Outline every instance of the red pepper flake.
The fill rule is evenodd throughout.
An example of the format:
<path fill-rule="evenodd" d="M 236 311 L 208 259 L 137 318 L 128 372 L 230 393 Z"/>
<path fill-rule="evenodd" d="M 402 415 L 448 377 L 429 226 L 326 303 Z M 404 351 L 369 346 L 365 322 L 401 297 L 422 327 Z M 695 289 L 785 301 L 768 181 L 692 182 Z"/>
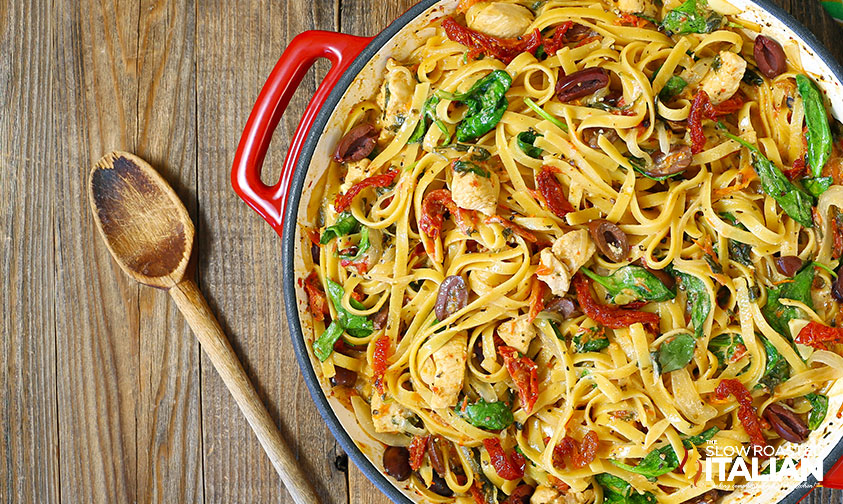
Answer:
<path fill-rule="evenodd" d="M 544 304 L 545 286 L 544 282 L 540 281 L 538 278 L 534 277 L 532 281 L 531 292 L 529 300 L 530 311 L 529 312 L 529 323 L 533 321 L 541 311 L 543 311 L 545 306 Z"/>
<path fill-rule="evenodd" d="M 497 223 L 513 232 L 515 234 L 522 237 L 526 241 L 530 243 L 536 243 L 538 240 L 535 234 L 523 227 L 498 215 L 495 215 L 484 220 L 486 224 Z"/>
<path fill-rule="evenodd" d="M 313 270 L 304 281 L 303 286 L 308 296 L 309 308 L 312 315 L 316 320 L 324 320 L 324 316 L 328 314 L 329 312 L 326 296 L 321 284 L 317 273 Z"/>
<path fill-rule="evenodd" d="M 626 328 L 636 323 L 642 323 L 647 330 L 657 334 L 660 320 L 657 314 L 634 310 L 629 310 L 609 305 L 602 305 L 593 300 L 591 287 L 592 281 L 581 273 L 577 273 L 574 278 L 573 282 L 579 304 L 585 314 L 594 321 L 606 327 L 614 329 Z"/>
<path fill-rule="evenodd" d="M 376 187 L 381 188 L 391 186 L 400 172 L 396 170 L 391 170 L 383 174 L 372 176 L 352 186 L 345 194 L 336 196 L 334 203 L 335 211 L 341 212 L 347 209 L 351 204 L 354 198 L 363 190 L 369 187 Z"/>
<path fill-rule="evenodd" d="M 498 346 L 498 353 L 503 357 L 505 365 L 519 392 L 519 398 L 522 406 L 529 414 L 538 398 L 538 387 L 537 366 L 533 360 L 525 356 L 519 356 L 519 352 L 514 348 L 507 346 Z"/>
<path fill-rule="evenodd" d="M 564 218 L 566 214 L 575 210 L 568 200 L 564 193 L 562 186 L 558 181 L 554 175 L 558 170 L 548 166 L 543 166 L 536 178 L 537 187 L 548 209 L 560 218 Z"/>
<path fill-rule="evenodd" d="M 536 28 L 529 36 L 521 38 L 502 39 L 478 32 L 461 25 L 451 17 L 442 20 L 442 25 L 449 39 L 472 49 L 470 56 L 475 57 L 480 54 L 487 54 L 507 64 L 520 54 L 526 52 L 534 54 L 542 42 L 541 32 Z"/>
<path fill-rule="evenodd" d="M 597 450 L 599 445 L 599 439 L 596 432 L 590 430 L 584 437 L 581 443 L 570 437 L 566 436 L 554 447 L 552 460 L 555 467 L 566 468 L 566 459 L 569 460 L 573 468 L 578 469 L 584 468 L 588 465 L 595 459 Z"/>
<path fill-rule="evenodd" d="M 391 341 L 388 335 L 382 334 L 376 341 L 372 359 L 372 363 L 374 379 L 374 385 L 380 394 L 384 394 L 384 376 L 388 365 L 387 361 L 391 350 Z"/>
<path fill-rule="evenodd" d="M 410 466 L 414 471 L 419 469 L 422 465 L 423 459 L 427 449 L 428 441 L 429 436 L 414 436 L 409 446 L 410 460 Z"/>
<path fill-rule="evenodd" d="M 709 95 L 704 91 L 700 91 L 695 97 L 691 107 L 688 122 L 692 144 L 692 152 L 695 154 L 702 152 L 706 143 L 706 138 L 702 126 L 703 119 L 715 119 L 736 112 L 741 109 L 744 103 L 744 98 L 740 95 L 736 95 L 729 99 L 715 106 L 711 103 Z"/>
<path fill-rule="evenodd" d="M 715 390 L 715 397 L 719 400 L 725 399 L 730 395 L 734 396 L 739 404 L 738 416 L 753 445 L 762 447 L 767 445 L 762 430 L 761 422 L 757 414 L 757 410 L 752 404 L 752 398 L 749 392 L 741 382 L 735 379 L 726 379 L 721 381 Z"/>
<path fill-rule="evenodd" d="M 811 346 L 818 349 L 827 350 L 826 343 L 838 343 L 843 341 L 843 328 L 837 328 L 824 325 L 814 321 L 810 321 L 805 327 L 801 329 L 795 340 L 796 343 Z"/>
<path fill-rule="evenodd" d="M 501 478 L 509 480 L 516 480 L 523 477 L 526 463 L 523 455 L 515 451 L 508 455 L 503 450 L 497 438 L 485 438 L 483 443 L 490 457 L 491 462 L 497 473 Z"/>

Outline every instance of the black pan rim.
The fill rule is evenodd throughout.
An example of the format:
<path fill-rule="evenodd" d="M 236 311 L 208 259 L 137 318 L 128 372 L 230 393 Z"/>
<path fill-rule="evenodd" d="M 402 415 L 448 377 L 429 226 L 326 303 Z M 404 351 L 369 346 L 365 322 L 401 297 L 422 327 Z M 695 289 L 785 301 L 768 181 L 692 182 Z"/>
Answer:
<path fill-rule="evenodd" d="M 313 369 L 301 326 L 297 304 L 295 284 L 295 256 L 297 215 L 306 176 L 314 150 L 334 109 L 360 71 L 383 46 L 406 25 L 440 0 L 422 0 L 409 9 L 373 39 L 355 59 L 343 75 L 318 113 L 305 141 L 292 180 L 284 219 L 282 241 L 282 269 L 292 274 L 284 275 L 282 287 L 288 324 L 296 358 L 310 394 L 320 414 L 347 455 L 377 488 L 397 504 L 413 504 L 363 453 L 346 431 L 331 408 Z M 778 19 L 789 29 L 828 66 L 838 81 L 843 84 L 843 67 L 820 42 L 810 30 L 770 0 L 753 0 L 754 3 Z M 798 486 L 789 494 L 780 500 L 778 504 L 797 504 L 818 483 L 812 475 L 807 480 Z M 843 454 L 843 438 L 841 438 L 823 462 L 823 469 L 826 474 Z"/>

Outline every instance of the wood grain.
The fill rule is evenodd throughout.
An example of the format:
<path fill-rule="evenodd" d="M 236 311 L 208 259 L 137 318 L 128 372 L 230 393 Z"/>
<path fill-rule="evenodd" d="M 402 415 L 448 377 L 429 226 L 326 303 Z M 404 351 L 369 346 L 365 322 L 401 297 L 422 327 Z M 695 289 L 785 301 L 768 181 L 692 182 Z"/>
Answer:
<path fill-rule="evenodd" d="M 53 152 L 44 152 L 39 139 L 57 137 L 56 128 L 45 120 L 48 116 L 43 105 L 55 89 L 48 58 L 33 61 L 27 56 L 51 45 L 51 32 L 55 22 L 45 4 L 30 9 L 18 2 L 0 1 L 0 382 L 0 502 L 57 502 L 59 497 L 58 436 L 56 381 L 56 316 L 51 295 L 56 278 L 53 236 L 55 209 L 51 202 L 51 167 L 60 157 Z"/>
<path fill-rule="evenodd" d="M 353 465 L 346 474 L 333 466 L 340 451 L 312 404 L 293 357 L 282 305 L 279 238 L 231 190 L 228 178 L 235 146 L 261 85 L 290 38 L 304 30 L 318 28 L 372 36 L 412 5 L 412 0 L 198 0 L 81 0 L 48 2 L 0 0 L 0 367 L 0 503 L 292 502 L 230 396 L 166 293 L 138 287 L 126 280 L 96 236 L 84 192 L 87 170 L 104 153 L 117 148 L 136 152 L 154 165 L 174 187 L 196 224 L 197 280 L 275 421 L 280 425 L 325 502 L 376 504 L 388 502 Z M 310 74 L 281 122 L 268 158 L 265 180 L 275 181 L 292 131 L 327 64 L 322 63 Z M 822 12 L 816 0 L 775 0 L 802 21 L 843 61 L 842 30 Z M 843 492 L 821 489 L 805 500 L 811 504 L 843 503 Z"/>

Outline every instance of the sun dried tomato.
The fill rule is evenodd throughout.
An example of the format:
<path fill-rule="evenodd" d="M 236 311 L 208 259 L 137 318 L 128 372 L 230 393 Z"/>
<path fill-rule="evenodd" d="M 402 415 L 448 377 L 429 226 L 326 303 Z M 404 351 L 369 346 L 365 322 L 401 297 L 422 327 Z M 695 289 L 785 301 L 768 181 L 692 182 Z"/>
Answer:
<path fill-rule="evenodd" d="M 567 21 L 557 26 L 557 27 L 552 39 L 545 39 L 544 44 L 544 50 L 546 54 L 550 56 L 555 55 L 555 53 L 563 47 L 566 41 L 565 36 L 568 31 L 573 25 L 573 21 Z"/>
<path fill-rule="evenodd" d="M 410 466 L 414 471 L 419 469 L 421 466 L 427 449 L 429 436 L 414 436 L 409 446 L 410 460 Z"/>
<path fill-rule="evenodd" d="M 387 361 L 390 354 L 391 345 L 391 341 L 388 335 L 383 334 L 376 340 L 372 360 L 372 364 L 374 380 L 374 385 L 380 394 L 384 394 L 384 376 L 389 363 Z"/>
<path fill-rule="evenodd" d="M 529 301 L 530 310 L 529 311 L 529 322 L 532 322 L 540 312 L 544 310 L 544 306 L 545 284 L 537 278 L 533 278 L 532 283 Z"/>
<path fill-rule="evenodd" d="M 391 170 L 383 174 L 372 176 L 354 185 L 344 194 L 336 196 L 334 203 L 335 211 L 342 212 L 350 206 L 354 198 L 364 189 L 370 187 L 376 187 L 380 188 L 387 187 L 393 184 L 395 179 L 399 173 L 397 170 Z"/>
<path fill-rule="evenodd" d="M 843 328 L 837 328 L 824 325 L 814 321 L 811 321 L 801 330 L 795 339 L 795 343 L 811 346 L 818 349 L 825 350 L 827 349 L 826 343 L 838 343 L 843 341 Z"/>
<path fill-rule="evenodd" d="M 519 225 L 500 216 L 495 215 L 484 220 L 486 224 L 495 223 L 499 224 L 513 233 L 521 237 L 526 241 L 530 243 L 536 243 L 538 240 L 535 234 Z"/>
<path fill-rule="evenodd" d="M 704 149 L 706 142 L 706 138 L 702 126 L 703 119 L 713 119 L 736 112 L 741 109 L 744 104 L 744 98 L 740 95 L 736 95 L 729 99 L 715 106 L 711 103 L 709 95 L 704 91 L 699 91 L 692 104 L 688 120 L 688 125 L 692 142 L 692 151 L 695 155 Z"/>
<path fill-rule="evenodd" d="M 505 365 L 519 392 L 519 398 L 523 407 L 527 413 L 531 411 L 538 397 L 538 380 L 537 371 L 538 367 L 533 360 L 525 356 L 518 357 L 519 352 L 514 348 L 507 346 L 499 346 L 498 351 L 503 358 Z"/>
<path fill-rule="evenodd" d="M 614 24 L 622 26 L 641 27 L 645 26 L 649 22 L 647 19 L 637 16 L 639 15 L 628 13 L 623 13 L 619 18 L 615 20 Z"/>
<path fill-rule="evenodd" d="M 597 433 L 593 431 L 589 431 L 584 437 L 581 443 L 566 435 L 554 448 L 553 453 L 553 462 L 554 466 L 562 468 L 566 467 L 565 459 L 569 459 L 573 468 L 578 469 L 585 467 L 591 463 L 595 458 L 599 443 Z"/>
<path fill-rule="evenodd" d="M 753 445 L 756 446 L 766 446 L 767 444 L 762 431 L 761 422 L 757 414 L 757 410 L 752 404 L 752 398 L 749 392 L 741 382 L 735 379 L 723 379 L 715 390 L 715 396 L 718 400 L 722 400 L 731 395 L 735 397 L 739 404 L 738 416 Z"/>
<path fill-rule="evenodd" d="M 552 475 L 548 475 L 548 484 L 557 490 L 561 493 L 567 493 L 570 488 L 570 486 L 566 483 L 560 479 Z"/>
<path fill-rule="evenodd" d="M 442 26 L 447 34 L 448 38 L 474 50 L 472 56 L 479 54 L 487 54 L 507 64 L 524 51 L 534 54 L 542 42 L 541 32 L 537 28 L 527 36 L 522 38 L 503 39 L 481 33 L 468 28 L 457 23 L 451 16 L 442 20 Z"/>
<path fill-rule="evenodd" d="M 358 273 L 365 274 L 368 270 L 368 264 L 364 261 L 354 261 L 347 259 L 340 259 L 340 264 L 343 268 L 353 267 L 357 269 Z"/>
<path fill-rule="evenodd" d="M 474 226 L 474 212 L 470 210 L 465 210 L 458 207 L 454 202 L 451 196 L 451 192 L 446 189 L 440 189 L 431 192 L 425 196 L 422 205 L 422 214 L 419 220 L 419 229 L 431 238 L 438 238 L 444 221 L 444 213 L 449 212 L 460 228 L 465 234 L 470 234 Z"/>
<path fill-rule="evenodd" d="M 593 299 L 591 287 L 591 279 L 585 277 L 581 272 L 574 276 L 573 284 L 575 288 L 579 304 L 585 314 L 594 321 L 602 325 L 613 329 L 626 328 L 636 323 L 642 323 L 647 330 L 654 333 L 658 332 L 660 319 L 657 314 L 634 310 L 628 310 L 613 306 L 599 304 Z"/>
<path fill-rule="evenodd" d="M 735 346 L 733 354 L 729 359 L 729 363 L 734 363 L 741 359 L 747 352 L 747 348 L 743 344 L 739 344 Z"/>
<path fill-rule="evenodd" d="M 497 473 L 500 477 L 509 480 L 516 480 L 523 477 L 526 463 L 523 455 L 515 451 L 508 455 L 504 451 L 500 444 L 500 441 L 496 438 L 485 438 L 483 443 L 489 455 L 491 462 Z"/>
<path fill-rule="evenodd" d="M 308 297 L 309 309 L 314 318 L 318 320 L 324 320 L 325 315 L 329 313 L 326 294 L 322 288 L 319 278 L 316 272 L 312 271 L 304 281 L 303 286 Z"/>
<path fill-rule="evenodd" d="M 561 184 L 559 183 L 554 174 L 556 170 L 548 166 L 543 166 L 536 178 L 536 182 L 538 190 L 545 202 L 548 209 L 560 218 L 564 218 L 566 214 L 575 210 L 566 197 Z"/>

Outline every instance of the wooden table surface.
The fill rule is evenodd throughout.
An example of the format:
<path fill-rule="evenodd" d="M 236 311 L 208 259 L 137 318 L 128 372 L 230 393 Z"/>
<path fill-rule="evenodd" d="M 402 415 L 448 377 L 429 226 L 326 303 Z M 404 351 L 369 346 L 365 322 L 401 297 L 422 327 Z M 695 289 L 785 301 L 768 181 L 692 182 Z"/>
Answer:
<path fill-rule="evenodd" d="M 263 82 L 290 38 L 307 29 L 324 29 L 371 36 L 409 7 L 414 0 L 0 0 L 0 369 L 0 502 L 50 503 L 236 503 L 292 502 L 238 409 L 167 294 L 131 283 L 120 271 L 97 236 L 85 194 L 85 180 L 92 163 L 111 149 L 131 150 L 152 163 L 175 188 L 196 223 L 197 279 L 269 409 L 326 503 L 383 503 L 388 502 L 353 465 L 346 466 L 340 449 L 313 406 L 300 375 L 288 339 L 282 299 L 279 238 L 231 189 L 228 176 L 239 136 Z M 280 125 L 267 163 L 270 181 L 276 177 L 289 137 L 327 65 L 321 64 L 309 74 Z M 842 32 L 812 0 L 776 0 L 809 26 L 843 60 Z M 814 491 L 809 502 L 843 502 L 840 492 Z"/>

